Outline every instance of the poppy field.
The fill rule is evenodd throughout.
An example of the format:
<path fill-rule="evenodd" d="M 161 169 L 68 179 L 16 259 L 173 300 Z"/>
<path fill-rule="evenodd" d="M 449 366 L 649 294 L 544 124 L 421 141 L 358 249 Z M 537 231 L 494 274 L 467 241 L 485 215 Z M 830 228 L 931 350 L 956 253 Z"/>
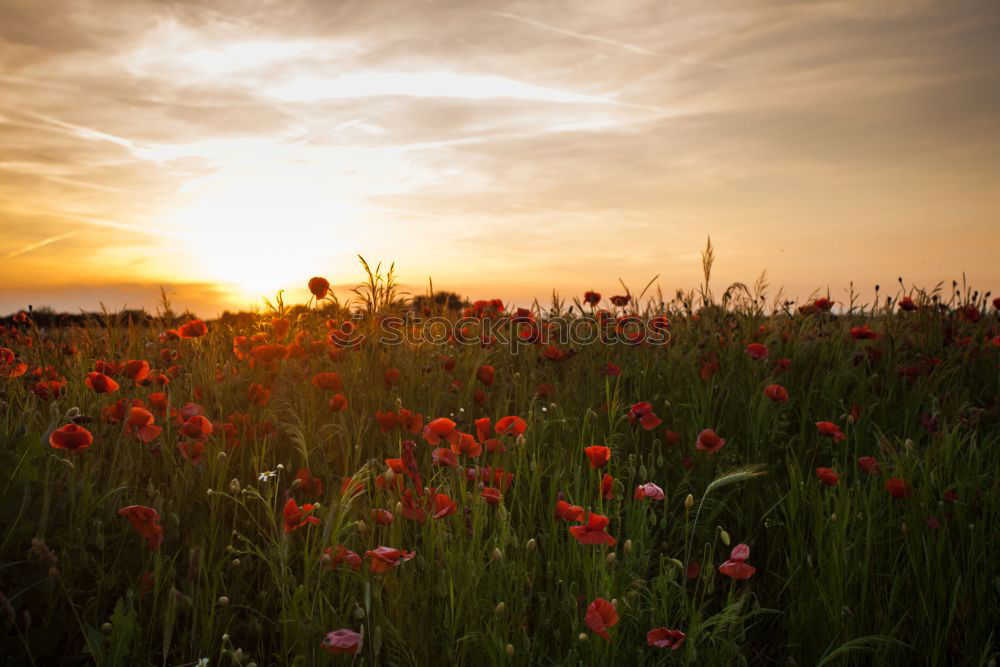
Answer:
<path fill-rule="evenodd" d="M 487 299 L 452 309 L 445 300 L 404 298 L 390 273 L 374 269 L 348 302 L 335 299 L 323 277 L 309 281 L 310 301 L 289 307 L 278 295 L 263 313 L 205 321 L 164 307 L 144 321 L 109 314 L 70 326 L 42 326 L 26 311 L 0 325 L 0 663 L 23 665 L 612 665 L 823 665 L 996 664 L 1000 610 L 1000 574 L 996 552 L 1000 514 L 1000 300 L 958 284 L 923 290 L 900 283 L 862 295 L 820 296 L 792 304 L 761 280 L 712 293 L 708 252 L 703 287 L 669 296 L 652 289 L 581 294 L 523 308 Z"/>

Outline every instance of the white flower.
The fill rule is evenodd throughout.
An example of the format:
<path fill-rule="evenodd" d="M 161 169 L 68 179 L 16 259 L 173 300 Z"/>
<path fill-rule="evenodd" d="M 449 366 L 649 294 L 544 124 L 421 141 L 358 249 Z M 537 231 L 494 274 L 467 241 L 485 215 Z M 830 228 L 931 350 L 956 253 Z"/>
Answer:
<path fill-rule="evenodd" d="M 261 482 L 266 482 L 270 479 L 278 476 L 278 473 L 275 471 L 264 471 L 258 475 L 258 480 Z"/>

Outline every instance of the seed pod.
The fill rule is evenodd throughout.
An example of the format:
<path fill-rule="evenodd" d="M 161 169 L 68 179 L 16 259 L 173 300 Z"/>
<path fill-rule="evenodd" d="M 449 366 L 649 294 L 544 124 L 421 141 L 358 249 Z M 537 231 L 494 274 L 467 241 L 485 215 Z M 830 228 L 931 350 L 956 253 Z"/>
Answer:
<path fill-rule="evenodd" d="M 693 495 L 689 493 L 686 498 L 684 504 L 686 510 L 690 510 L 693 506 L 695 501 Z"/>

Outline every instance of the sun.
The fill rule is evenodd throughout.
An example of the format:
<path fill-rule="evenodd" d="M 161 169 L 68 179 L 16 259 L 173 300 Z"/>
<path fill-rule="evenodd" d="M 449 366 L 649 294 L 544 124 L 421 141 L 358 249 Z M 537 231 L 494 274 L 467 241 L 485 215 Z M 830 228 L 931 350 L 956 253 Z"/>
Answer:
<path fill-rule="evenodd" d="M 280 289 L 301 288 L 311 276 L 329 273 L 337 258 L 350 243 L 351 210 L 329 186 L 296 170 L 291 171 L 262 166 L 234 170 L 189 184 L 175 200 L 167 217 L 171 226 L 183 231 L 186 255 L 190 257 L 198 273 L 209 280 L 228 287 L 242 297 L 256 300 L 263 296 L 272 296 Z"/>

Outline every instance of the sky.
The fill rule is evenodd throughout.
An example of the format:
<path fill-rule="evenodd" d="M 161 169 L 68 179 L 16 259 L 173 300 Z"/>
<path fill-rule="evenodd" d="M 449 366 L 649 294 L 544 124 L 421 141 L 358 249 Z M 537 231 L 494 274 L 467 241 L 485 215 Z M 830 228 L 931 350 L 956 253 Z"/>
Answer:
<path fill-rule="evenodd" d="M 1000 290 L 1000 3 L 993 1 L 790 1 L 704 0 L 326 1 L 283 0 L 195 1 L 0 0 L 0 315 L 34 304 L 70 311 L 155 305 L 162 284 L 175 305 L 208 318 L 286 289 L 286 301 L 305 301 L 307 278 L 321 274 L 341 290 L 363 278 L 357 255 L 395 265 L 405 289 L 423 294 L 431 277 L 436 288 L 523 304 L 595 290 L 608 294 L 641 290 L 654 276 L 665 295 L 701 282 L 700 252 L 710 234 L 715 249 L 714 290 L 767 273 L 770 283 L 801 299 L 818 289 L 842 300 L 851 281 L 866 296 L 876 283 L 930 285 L 965 277 L 978 288 Z"/>

